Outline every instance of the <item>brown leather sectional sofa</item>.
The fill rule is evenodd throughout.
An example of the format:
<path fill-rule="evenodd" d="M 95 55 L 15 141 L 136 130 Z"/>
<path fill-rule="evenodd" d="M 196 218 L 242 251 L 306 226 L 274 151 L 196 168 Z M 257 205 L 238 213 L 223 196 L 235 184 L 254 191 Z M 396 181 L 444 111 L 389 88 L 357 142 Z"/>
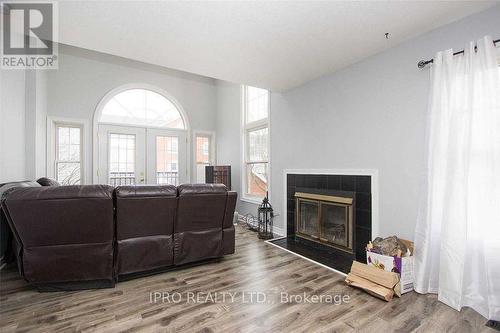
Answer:
<path fill-rule="evenodd" d="M 13 250 L 21 275 L 40 290 L 70 290 L 92 288 L 113 287 L 116 281 L 167 270 L 184 265 L 221 257 L 234 252 L 235 235 L 232 223 L 237 196 L 235 192 L 228 192 L 224 185 L 207 184 L 185 185 L 177 187 L 168 185 L 138 186 L 119 186 L 115 188 L 105 185 L 67 186 L 41 186 L 17 187 L 4 191 L 2 198 L 2 208 L 4 216 L 12 232 Z"/>

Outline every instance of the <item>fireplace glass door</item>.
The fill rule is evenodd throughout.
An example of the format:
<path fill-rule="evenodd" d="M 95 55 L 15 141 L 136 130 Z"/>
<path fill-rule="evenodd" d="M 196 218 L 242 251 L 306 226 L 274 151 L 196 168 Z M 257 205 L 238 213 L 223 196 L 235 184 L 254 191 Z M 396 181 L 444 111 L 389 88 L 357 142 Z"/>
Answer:
<path fill-rule="evenodd" d="M 319 238 L 319 225 L 318 221 L 319 215 L 319 203 L 311 201 L 304 200 L 300 200 L 300 217 L 298 226 L 297 230 L 301 233 L 309 236 L 315 238 Z"/>
<path fill-rule="evenodd" d="M 347 206 L 327 203 L 321 203 L 322 206 L 321 211 L 321 240 L 323 241 L 332 243 L 346 247 L 348 246 L 347 237 L 349 231 L 348 228 L 349 214 Z"/>
<path fill-rule="evenodd" d="M 298 192 L 295 195 L 296 200 L 295 227 L 296 235 L 310 240 L 331 246 L 353 254 L 353 240 L 354 220 L 353 211 L 354 199 L 349 197 L 342 197 L 329 195 Z"/>

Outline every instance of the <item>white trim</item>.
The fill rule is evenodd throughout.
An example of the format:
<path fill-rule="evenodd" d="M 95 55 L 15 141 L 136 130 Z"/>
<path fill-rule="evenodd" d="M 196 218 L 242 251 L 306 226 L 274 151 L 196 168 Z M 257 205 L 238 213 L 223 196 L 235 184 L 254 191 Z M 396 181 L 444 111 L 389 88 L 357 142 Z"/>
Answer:
<path fill-rule="evenodd" d="M 191 179 L 193 182 L 197 182 L 196 175 L 197 170 L 196 165 L 197 164 L 196 157 L 196 136 L 206 137 L 210 137 L 210 162 L 209 160 L 210 165 L 215 165 L 217 160 L 216 135 L 215 131 L 202 130 L 192 129 L 192 154 L 191 158 L 192 170 L 193 173 Z"/>
<path fill-rule="evenodd" d="M 182 131 L 186 131 L 187 145 L 187 181 L 190 182 L 192 174 L 191 165 L 191 147 L 192 143 L 191 136 L 191 129 L 189 119 L 181 104 L 170 94 L 166 91 L 156 86 L 145 83 L 129 83 L 115 88 L 107 92 L 99 102 L 96 107 L 93 115 L 92 124 L 92 159 L 91 178 L 94 184 L 98 183 L 98 177 L 97 172 L 99 167 L 98 158 L 98 125 L 102 124 L 131 127 L 149 128 L 158 129 L 158 128 L 171 130 Z M 146 89 L 157 93 L 163 96 L 173 103 L 174 105 L 180 113 L 184 123 L 185 129 L 174 129 L 162 127 L 148 126 L 138 126 L 121 124 L 99 123 L 100 116 L 105 105 L 117 94 L 130 89 Z"/>
<path fill-rule="evenodd" d="M 240 200 L 251 204 L 260 204 L 263 198 L 250 196 L 246 194 L 246 179 L 247 149 L 246 150 L 247 132 L 250 130 L 255 130 L 268 127 L 268 160 L 262 162 L 267 164 L 268 173 L 267 177 L 268 197 L 272 198 L 272 182 L 271 178 L 272 176 L 271 161 L 272 157 L 271 150 L 271 91 L 268 90 L 268 111 L 267 118 L 262 119 L 246 124 L 246 103 L 245 99 L 246 93 L 245 89 L 246 85 L 240 85 L 240 155 L 240 175 L 241 195 Z"/>
<path fill-rule="evenodd" d="M 47 154 L 46 158 L 47 172 L 48 177 L 56 178 L 55 171 L 55 146 L 56 142 L 55 133 L 56 124 L 63 124 L 82 127 L 82 154 L 81 159 L 82 169 L 82 178 L 81 183 L 82 185 L 91 184 L 92 175 L 91 170 L 91 157 L 90 148 L 92 145 L 91 141 L 90 124 L 89 120 L 85 119 L 64 117 L 58 117 L 47 115 Z"/>
<path fill-rule="evenodd" d="M 287 224 L 287 174 L 310 174 L 333 175 L 362 175 L 371 176 L 371 186 L 372 206 L 371 210 L 372 214 L 371 240 L 380 235 L 379 234 L 379 184 L 378 169 L 285 169 L 283 172 L 283 188 L 284 202 L 283 200 L 284 221 L 285 227 Z M 285 236 L 286 234 L 286 228 L 285 230 Z"/>
<path fill-rule="evenodd" d="M 286 228 L 284 229 L 280 227 L 273 225 L 273 235 L 275 235 L 281 237 L 286 237 Z"/>
<path fill-rule="evenodd" d="M 267 127 L 268 125 L 268 119 L 269 117 L 261 119 L 254 121 L 250 123 L 245 123 L 244 125 L 244 129 L 249 130 L 256 130 Z M 269 91 L 268 94 L 270 95 Z M 269 112 L 268 113 L 269 115 Z"/>
<path fill-rule="evenodd" d="M 245 196 L 244 197 L 242 193 L 240 200 L 241 201 L 252 204 L 258 205 L 262 203 L 262 199 L 260 198 Z"/>
<path fill-rule="evenodd" d="M 281 239 L 286 237 L 278 237 L 280 238 L 276 238 L 269 240 L 265 241 L 265 242 L 282 250 L 292 254 L 306 260 L 322 267 L 337 273 L 343 276 L 347 276 L 347 274 L 330 267 L 318 262 L 306 257 L 277 245 L 271 242 L 271 241 Z"/>

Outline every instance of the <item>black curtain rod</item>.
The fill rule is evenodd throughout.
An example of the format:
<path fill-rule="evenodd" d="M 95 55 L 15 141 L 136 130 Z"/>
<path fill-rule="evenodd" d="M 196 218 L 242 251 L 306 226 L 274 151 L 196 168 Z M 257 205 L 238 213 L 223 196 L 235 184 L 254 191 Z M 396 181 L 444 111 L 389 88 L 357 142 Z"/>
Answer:
<path fill-rule="evenodd" d="M 417 63 L 418 68 L 423 68 L 427 65 L 431 63 L 433 63 L 433 59 L 431 59 L 426 61 L 422 60 Z M 455 55 L 464 54 L 464 50 L 459 51 L 452 54 Z M 496 46 L 496 43 L 500 42 L 500 39 L 498 39 L 493 41 L 493 42 Z M 476 45 L 474 49 L 477 50 L 477 46 Z"/>

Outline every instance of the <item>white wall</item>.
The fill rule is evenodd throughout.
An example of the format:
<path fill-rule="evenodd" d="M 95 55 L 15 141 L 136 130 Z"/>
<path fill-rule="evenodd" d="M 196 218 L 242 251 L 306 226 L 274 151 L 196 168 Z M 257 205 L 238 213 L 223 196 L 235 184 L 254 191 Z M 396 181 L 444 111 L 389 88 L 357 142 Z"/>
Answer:
<path fill-rule="evenodd" d="M 26 165 L 25 156 L 25 70 L 0 70 L 0 183 L 14 181 L 24 180 L 26 175 L 25 170 Z"/>
<path fill-rule="evenodd" d="M 94 113 L 99 102 L 110 91 L 123 85 L 134 83 L 141 83 L 156 86 L 167 92 L 177 100 L 186 112 L 192 129 L 214 131 L 216 127 L 216 97 L 217 91 L 214 79 L 164 68 L 101 53 L 86 50 L 65 45 L 59 45 L 59 69 L 49 72 L 47 78 L 48 95 L 47 100 L 47 113 L 49 117 L 83 119 L 92 124 Z M 86 165 L 86 179 L 91 179 L 89 167 L 90 161 Z M 87 135 L 92 138 L 92 126 L 88 126 Z M 93 147 L 87 147 L 91 151 Z"/>
<path fill-rule="evenodd" d="M 26 173 L 25 175 L 27 179 L 37 179 L 46 176 L 46 99 L 47 95 L 46 84 L 46 70 L 27 70 L 25 82 L 25 151 Z"/>
<path fill-rule="evenodd" d="M 241 184 L 240 171 L 240 111 L 240 94 L 240 86 L 223 81 L 217 81 L 217 125 L 216 127 L 217 165 L 232 165 L 231 181 L 232 189 L 240 193 Z"/>
<path fill-rule="evenodd" d="M 380 235 L 396 234 L 402 237 L 412 239 L 417 216 L 420 183 L 425 170 L 425 129 L 430 68 L 420 70 L 415 66 L 419 60 L 431 58 L 435 52 L 448 48 L 462 49 L 469 40 L 475 40 L 487 34 L 500 39 L 500 5 L 489 10 L 466 18 L 404 43 L 333 74 L 313 81 L 295 89 L 279 94 L 271 93 L 271 174 L 272 204 L 279 215 L 274 224 L 279 228 L 285 228 L 285 214 L 283 210 L 283 169 L 379 169 Z M 222 85 L 224 99 L 218 103 L 218 127 L 239 126 L 234 113 L 240 113 L 235 97 L 227 96 L 231 92 L 239 95 L 239 91 L 226 83 Z M 219 136 L 219 156 L 225 149 L 230 151 L 231 156 L 225 156 L 225 160 L 235 162 L 240 153 L 235 149 L 234 142 L 239 142 L 239 132 L 232 133 L 235 138 Z M 256 211 L 256 207 L 239 206 L 242 214 L 248 209 Z"/>
<path fill-rule="evenodd" d="M 48 91 L 47 82 L 47 71 L 38 71 L 36 77 L 36 91 L 37 91 L 35 103 L 36 115 L 36 140 L 35 173 L 35 178 L 38 178 L 47 176 L 46 164 L 47 150 L 46 144 L 47 142 L 47 133 L 46 129 L 47 125 L 47 95 Z"/>

